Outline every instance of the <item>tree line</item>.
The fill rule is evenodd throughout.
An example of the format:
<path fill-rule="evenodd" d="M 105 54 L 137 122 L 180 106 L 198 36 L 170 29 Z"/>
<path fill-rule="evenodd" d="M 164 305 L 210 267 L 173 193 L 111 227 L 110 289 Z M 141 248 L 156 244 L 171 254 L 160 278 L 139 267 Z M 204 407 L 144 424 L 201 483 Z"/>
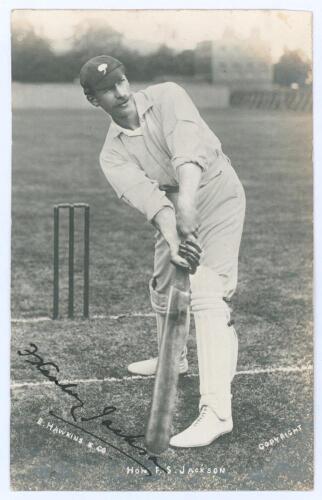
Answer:
<path fill-rule="evenodd" d="M 143 54 L 124 45 L 122 35 L 111 27 L 105 26 L 99 27 L 91 25 L 84 25 L 79 27 L 72 39 L 70 48 L 62 53 L 56 53 L 52 48 L 49 41 L 44 37 L 39 35 L 30 27 L 12 30 L 12 80 L 23 82 L 72 82 L 78 78 L 80 67 L 90 58 L 99 54 L 107 53 L 121 60 L 126 67 L 128 77 L 133 81 L 150 81 L 154 79 L 160 80 L 171 75 L 191 78 L 195 76 L 195 50 L 185 50 L 178 53 L 163 44 L 152 53 Z M 280 59 L 274 66 L 274 83 L 284 86 L 288 86 L 295 82 L 302 87 L 307 81 L 310 71 L 310 64 L 296 51 L 288 51 L 282 55 Z"/>

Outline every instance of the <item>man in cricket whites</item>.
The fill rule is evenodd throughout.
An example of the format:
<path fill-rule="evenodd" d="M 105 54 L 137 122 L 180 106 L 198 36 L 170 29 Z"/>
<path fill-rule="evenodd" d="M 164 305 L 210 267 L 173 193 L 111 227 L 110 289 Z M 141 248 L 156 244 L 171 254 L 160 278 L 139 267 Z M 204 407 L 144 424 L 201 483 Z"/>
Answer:
<path fill-rule="evenodd" d="M 166 312 L 169 289 L 173 281 L 176 265 L 190 267 L 191 306 L 195 322 L 200 385 L 199 415 L 189 427 L 171 438 L 170 445 L 176 447 L 194 447 L 208 445 L 221 435 L 229 432 L 233 429 L 232 414 L 231 382 L 236 369 L 238 349 L 238 340 L 231 321 L 228 303 L 236 288 L 239 250 L 245 213 L 245 197 L 243 188 L 227 156 L 223 153 L 220 141 L 203 120 L 195 106 L 183 88 L 172 82 L 153 85 L 136 93 L 132 93 L 121 62 L 107 55 L 91 58 L 81 69 L 80 82 L 87 98 L 94 106 L 101 107 L 112 119 L 100 157 L 102 170 L 119 198 L 142 213 L 157 228 L 153 276 L 150 282 L 151 303 L 156 315 L 159 347 Z M 148 360 L 132 363 L 128 368 L 131 373 L 149 375 L 156 373 L 157 357 Z M 187 351 L 185 347 L 180 359 L 180 374 L 188 371 Z"/>

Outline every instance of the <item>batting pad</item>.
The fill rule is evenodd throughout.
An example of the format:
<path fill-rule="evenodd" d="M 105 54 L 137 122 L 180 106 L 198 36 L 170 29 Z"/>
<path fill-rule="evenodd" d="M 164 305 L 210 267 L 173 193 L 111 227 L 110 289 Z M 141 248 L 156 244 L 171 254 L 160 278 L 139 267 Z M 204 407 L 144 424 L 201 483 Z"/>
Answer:
<path fill-rule="evenodd" d="M 236 368 L 232 366 L 236 356 L 236 338 L 233 330 L 228 324 L 230 317 L 230 309 L 223 299 L 223 288 L 219 275 L 211 269 L 200 265 L 195 275 L 191 276 L 191 303 L 195 321 L 200 384 L 200 393 L 201 397 L 199 406 L 208 405 L 214 410 L 220 419 L 224 420 L 231 417 L 231 383 L 232 373 Z"/>

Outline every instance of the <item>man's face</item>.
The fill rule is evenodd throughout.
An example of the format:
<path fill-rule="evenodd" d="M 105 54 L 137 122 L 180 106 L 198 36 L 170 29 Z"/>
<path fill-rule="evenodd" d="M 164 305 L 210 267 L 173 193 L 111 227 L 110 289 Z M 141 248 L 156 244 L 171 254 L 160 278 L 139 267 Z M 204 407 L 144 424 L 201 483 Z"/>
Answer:
<path fill-rule="evenodd" d="M 130 91 L 130 86 L 128 81 L 124 73 L 115 83 L 112 87 L 108 87 L 107 89 L 101 90 L 96 91 L 95 96 L 98 105 L 103 108 L 106 112 L 112 116 L 112 118 L 117 117 L 122 117 L 126 116 L 129 112 L 131 108 L 133 97 Z"/>

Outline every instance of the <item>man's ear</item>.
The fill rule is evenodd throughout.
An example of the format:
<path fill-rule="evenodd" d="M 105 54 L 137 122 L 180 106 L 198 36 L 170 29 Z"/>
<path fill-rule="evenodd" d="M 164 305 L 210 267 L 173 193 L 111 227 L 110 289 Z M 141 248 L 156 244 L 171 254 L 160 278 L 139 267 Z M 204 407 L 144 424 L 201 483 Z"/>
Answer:
<path fill-rule="evenodd" d="M 87 99 L 93 106 L 98 107 L 99 107 L 99 103 L 96 97 L 92 95 L 88 95 L 90 94 L 86 95 Z"/>

